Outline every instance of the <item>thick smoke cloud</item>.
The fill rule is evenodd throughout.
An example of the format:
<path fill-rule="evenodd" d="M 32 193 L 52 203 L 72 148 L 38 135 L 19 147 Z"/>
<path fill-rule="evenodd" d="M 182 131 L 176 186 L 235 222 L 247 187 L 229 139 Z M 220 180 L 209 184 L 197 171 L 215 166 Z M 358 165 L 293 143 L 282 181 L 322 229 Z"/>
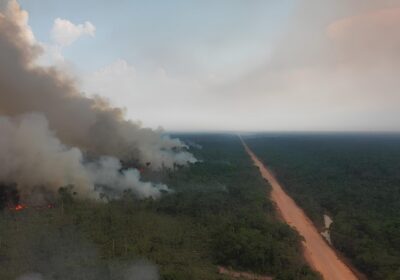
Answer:
<path fill-rule="evenodd" d="M 27 24 L 27 13 L 20 10 L 16 1 L 11 1 L 5 12 L 0 15 L 0 114 L 14 116 L 31 112 L 42 112 L 49 121 L 50 127 L 64 144 L 74 146 L 97 155 L 115 156 L 122 159 L 134 159 L 143 164 L 150 162 L 153 169 L 172 168 L 176 164 L 184 164 L 195 161 L 194 157 L 185 151 L 186 146 L 180 141 L 163 135 L 162 131 L 143 128 L 139 124 L 124 119 L 124 110 L 117 108 L 113 108 L 106 100 L 99 98 L 90 98 L 82 94 L 71 79 L 54 68 L 45 68 L 33 65 L 41 51 L 39 46 L 35 42 L 33 35 Z"/>
<path fill-rule="evenodd" d="M 158 197 L 162 190 L 169 190 L 166 185 L 141 182 L 139 172 L 134 169 L 123 170 L 119 160 L 132 161 L 156 170 L 183 165 L 197 160 L 186 150 L 186 146 L 179 140 L 163 135 L 162 131 L 142 128 L 140 124 L 125 120 L 123 110 L 111 106 L 106 100 L 99 98 L 90 98 L 81 93 L 71 79 L 54 67 L 40 67 L 34 63 L 42 51 L 28 24 L 28 14 L 20 9 L 17 1 L 13 0 L 6 5 L 2 1 L 3 10 L 0 14 L 0 160 L 2 164 L 0 171 L 0 179 L 2 183 L 16 184 L 24 196 L 39 188 L 55 193 L 59 187 L 73 185 L 76 192 L 83 197 L 98 197 L 100 192 L 106 192 L 112 196 L 117 196 L 126 190 L 130 190 L 138 197 Z M 83 156 L 88 154 L 92 160 L 89 164 Z"/>
<path fill-rule="evenodd" d="M 121 170 L 121 163 L 114 157 L 103 157 L 93 162 L 85 163 L 82 152 L 77 148 L 69 148 L 62 144 L 49 129 L 47 120 L 40 114 L 30 114 L 16 118 L 0 117 L 0 160 L 3 164 L 0 170 L 0 182 L 7 183 L 16 183 L 21 190 L 22 198 L 29 195 L 37 189 L 43 187 L 55 193 L 59 187 L 73 185 L 76 192 L 83 197 L 97 198 L 99 193 L 106 193 L 112 196 L 117 196 L 126 190 L 131 190 L 138 198 L 149 197 L 158 198 L 161 190 L 168 191 L 167 185 L 155 184 L 140 181 L 140 173 L 135 169 Z"/>

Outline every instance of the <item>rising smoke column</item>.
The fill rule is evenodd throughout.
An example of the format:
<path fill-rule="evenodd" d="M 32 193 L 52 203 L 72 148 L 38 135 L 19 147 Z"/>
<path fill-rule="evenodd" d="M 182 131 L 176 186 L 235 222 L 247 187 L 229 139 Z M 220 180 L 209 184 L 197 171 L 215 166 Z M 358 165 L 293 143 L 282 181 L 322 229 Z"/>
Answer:
<path fill-rule="evenodd" d="M 178 139 L 174 139 L 163 135 L 162 131 L 143 128 L 138 124 L 124 119 L 124 113 L 122 109 L 112 107 L 107 101 L 99 97 L 90 98 L 81 93 L 72 79 L 53 67 L 40 67 L 34 63 L 42 51 L 27 23 L 28 13 L 21 10 L 17 2 L 12 0 L 5 5 L 4 1 L 0 0 L 4 11 L 0 13 L 0 161 L 2 165 L 0 169 L 0 183 L 16 183 L 21 194 L 28 194 L 39 187 L 55 192 L 62 186 L 73 185 L 78 194 L 84 197 L 98 197 L 98 186 L 116 196 L 128 189 L 140 198 L 147 197 L 158 197 L 162 190 L 168 190 L 166 185 L 141 182 L 139 173 L 136 169 L 122 170 L 119 159 L 136 161 L 155 170 L 188 164 L 196 161 L 192 154 L 188 153 L 184 144 Z M 83 157 L 87 153 L 97 160 L 87 163 Z"/>
<path fill-rule="evenodd" d="M 61 186 L 74 186 L 74 190 L 81 197 L 98 198 L 100 192 L 105 192 L 112 197 L 117 197 L 126 190 L 129 190 L 139 198 L 150 197 L 156 198 L 164 191 L 168 191 L 167 185 L 142 182 L 138 171 L 134 169 L 121 170 L 121 164 L 115 157 L 102 157 L 95 161 L 85 162 L 81 151 L 75 147 L 71 148 L 64 145 L 60 141 L 49 128 L 46 118 L 40 114 L 28 114 L 16 118 L 0 117 L 0 161 L 2 165 L 0 169 L 0 182 L 8 184 L 16 183 L 21 192 L 22 198 L 28 197 L 39 188 L 43 188 L 55 194 Z M 98 187 L 107 185 L 107 189 Z"/>
<path fill-rule="evenodd" d="M 115 156 L 121 159 L 134 159 L 143 164 L 151 162 L 150 167 L 154 169 L 165 167 L 170 168 L 177 164 L 184 164 L 195 161 L 195 157 L 183 150 L 187 147 L 180 141 L 163 135 L 161 131 L 156 131 L 142 127 L 137 123 L 124 119 L 124 113 L 122 109 L 112 107 L 107 101 L 99 97 L 89 98 L 80 92 L 73 80 L 53 67 L 42 67 L 35 65 L 35 61 L 41 53 L 41 48 L 36 42 L 33 34 L 27 24 L 28 14 L 20 9 L 18 3 L 14 0 L 9 2 L 5 11 L 0 14 L 0 114 L 14 116 L 31 112 L 41 112 L 48 119 L 50 127 L 64 144 L 74 146 L 97 155 Z"/>

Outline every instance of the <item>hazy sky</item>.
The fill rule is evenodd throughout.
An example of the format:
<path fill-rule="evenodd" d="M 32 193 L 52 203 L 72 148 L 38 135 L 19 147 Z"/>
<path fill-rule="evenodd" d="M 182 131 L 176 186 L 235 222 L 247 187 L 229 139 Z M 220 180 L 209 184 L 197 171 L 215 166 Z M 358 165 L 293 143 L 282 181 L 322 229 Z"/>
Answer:
<path fill-rule="evenodd" d="M 371 131 L 400 130 L 400 0 L 338 0 L 334 1 L 306 0 L 234 0 L 190 1 L 180 0 L 168 1 L 88 0 L 84 1 L 20 0 L 20 4 L 29 14 L 29 23 L 37 39 L 46 51 L 39 63 L 57 65 L 76 77 L 81 87 L 88 95 L 97 94 L 107 97 L 114 105 L 126 107 L 128 118 L 142 121 L 145 126 L 155 127 L 161 126 L 168 130 L 295 130 L 364 130 Z"/>

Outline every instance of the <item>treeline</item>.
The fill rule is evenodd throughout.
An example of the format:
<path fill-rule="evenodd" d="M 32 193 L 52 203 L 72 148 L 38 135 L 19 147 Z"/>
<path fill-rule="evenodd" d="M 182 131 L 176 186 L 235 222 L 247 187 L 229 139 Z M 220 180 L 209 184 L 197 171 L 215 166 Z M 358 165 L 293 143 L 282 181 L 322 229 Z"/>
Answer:
<path fill-rule="evenodd" d="M 18 275 L 28 272 L 39 272 L 51 279 L 125 279 L 121 272 L 131 264 L 143 259 L 157 266 L 162 280 L 181 279 L 228 279 L 218 274 L 217 265 L 223 265 L 239 270 L 245 270 L 272 276 L 276 279 L 321 279 L 304 263 L 300 245 L 300 238 L 294 230 L 276 219 L 272 203 L 266 199 L 269 189 L 244 151 L 237 137 L 229 135 L 179 135 L 189 143 L 195 143 L 191 150 L 201 161 L 191 166 L 158 173 L 144 172 L 143 177 L 157 178 L 171 187 L 175 192 L 165 194 L 158 200 L 137 200 L 131 193 L 126 193 L 123 198 L 105 203 L 78 200 L 70 188 L 61 189 L 55 207 L 51 209 L 27 209 L 17 212 L 5 210 L 0 217 L 0 279 L 15 279 Z"/>
<path fill-rule="evenodd" d="M 246 141 L 258 156 L 274 171 L 289 193 L 314 221 L 317 225 L 322 226 L 322 215 L 327 212 L 334 220 L 331 230 L 331 236 L 334 246 L 347 256 L 358 269 L 367 275 L 369 279 L 400 279 L 400 148 L 400 136 L 396 135 L 259 135 L 246 137 Z"/>

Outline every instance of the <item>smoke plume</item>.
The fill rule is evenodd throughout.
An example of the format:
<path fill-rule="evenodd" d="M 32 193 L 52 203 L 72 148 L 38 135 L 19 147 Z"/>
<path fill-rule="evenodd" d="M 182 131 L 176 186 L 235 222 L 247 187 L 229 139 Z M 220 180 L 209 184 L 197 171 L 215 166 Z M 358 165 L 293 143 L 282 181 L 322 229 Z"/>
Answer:
<path fill-rule="evenodd" d="M 112 195 L 118 195 L 126 190 L 130 190 L 140 198 L 147 197 L 158 197 L 161 190 L 169 190 L 165 185 L 146 182 L 141 182 L 139 172 L 135 169 L 121 170 L 121 163 L 114 157 L 103 157 L 93 162 L 84 162 L 83 153 L 77 148 L 64 146 L 49 128 L 46 118 L 40 114 L 29 114 L 16 118 L 0 117 L 0 162 L 4 163 L 0 171 L 0 181 L 4 183 L 16 183 L 24 196 L 29 194 L 39 187 L 44 187 L 56 193 L 59 187 L 73 185 L 76 192 L 83 197 L 97 197 L 99 192 L 105 192 Z M 109 189 L 103 189 L 108 185 Z"/>
<path fill-rule="evenodd" d="M 54 67 L 40 67 L 34 63 L 42 51 L 28 24 L 28 13 L 21 10 L 17 2 L 12 0 L 0 14 L 0 117 L 0 159 L 2 166 L 0 173 L 0 181 L 18 184 L 19 189 L 26 193 L 39 186 L 55 191 L 61 186 L 74 185 L 82 196 L 97 196 L 95 189 L 107 189 L 117 193 L 130 188 L 139 197 L 157 197 L 161 190 L 166 190 L 167 186 L 141 182 L 138 171 L 133 169 L 122 171 L 119 159 L 127 161 L 131 160 L 155 170 L 182 165 L 197 161 L 194 157 L 186 151 L 186 146 L 179 140 L 163 135 L 162 131 L 143 128 L 140 124 L 126 120 L 122 109 L 112 107 L 107 101 L 98 97 L 90 98 L 79 91 L 73 80 Z M 85 163 L 84 154 L 89 154 L 96 162 Z"/>
<path fill-rule="evenodd" d="M 151 162 L 151 168 L 158 169 L 164 167 L 170 168 L 177 164 L 184 164 L 195 161 L 194 156 L 182 150 L 186 147 L 181 141 L 162 135 L 162 131 L 156 131 L 142 127 L 138 124 L 124 119 L 124 110 L 112 107 L 107 101 L 99 97 L 90 98 L 81 93 L 71 79 L 52 67 L 48 68 L 36 66 L 34 63 L 41 51 L 27 25 L 27 13 L 20 10 L 16 1 L 11 1 L 4 13 L 0 14 L 0 114 L 14 116 L 31 112 L 42 112 L 48 120 L 51 128 L 65 145 L 75 146 L 98 155 L 115 156 L 122 159 L 137 159 L 143 164 Z"/>

